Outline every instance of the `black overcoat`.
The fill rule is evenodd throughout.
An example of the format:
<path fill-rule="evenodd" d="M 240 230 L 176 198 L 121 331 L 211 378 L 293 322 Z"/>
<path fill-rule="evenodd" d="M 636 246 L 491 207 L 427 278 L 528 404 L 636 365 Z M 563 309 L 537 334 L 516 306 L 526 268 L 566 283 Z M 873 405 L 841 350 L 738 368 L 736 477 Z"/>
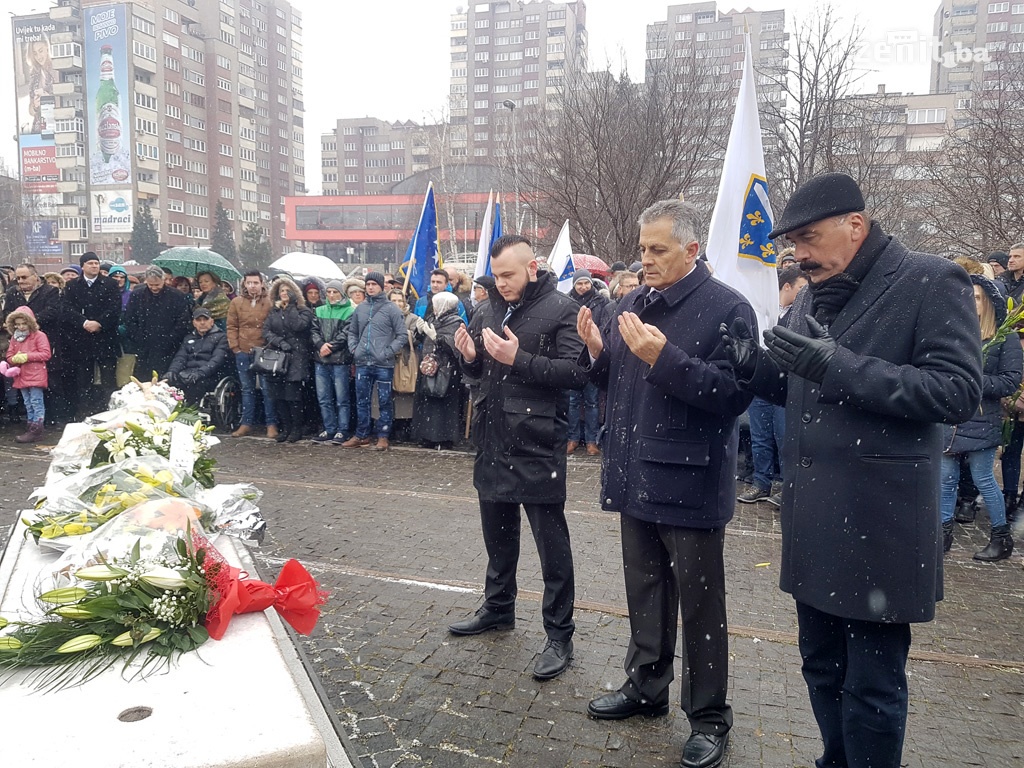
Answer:
<path fill-rule="evenodd" d="M 40 329 L 49 337 L 52 345 L 56 335 L 64 330 L 61 326 L 61 299 L 60 290 L 44 282 L 40 284 L 27 300 L 22 292 L 16 287 L 9 288 L 5 295 L 1 321 L 6 321 L 7 316 L 16 309 L 24 307 L 30 308 L 35 316 Z"/>
<path fill-rule="evenodd" d="M 288 369 L 285 379 L 290 382 L 301 382 L 309 378 L 310 368 L 313 357 L 311 330 L 314 319 L 313 312 L 309 309 L 294 283 L 289 280 L 277 278 L 271 288 L 271 298 L 276 301 L 263 324 L 263 336 L 268 347 L 284 351 L 290 354 Z M 289 287 L 290 299 L 288 307 L 282 308 L 278 300 L 278 286 L 283 283 Z"/>
<path fill-rule="evenodd" d="M 188 302 L 184 294 L 176 289 L 165 287 L 157 294 L 153 294 L 147 285 L 143 284 L 133 289 L 124 316 L 128 349 L 137 355 L 135 370 L 138 377 L 147 381 L 154 371 L 160 376 L 167 371 L 184 338 L 191 330 Z"/>
<path fill-rule="evenodd" d="M 973 416 L 981 397 L 980 332 L 971 283 L 962 267 L 935 256 L 913 252 L 891 239 L 829 330 L 839 344 L 821 385 L 796 376 L 786 376 L 763 354 L 749 385 L 755 393 L 786 408 L 783 493 L 781 517 L 783 539 L 780 587 L 800 602 L 841 618 L 898 623 L 930 621 L 943 590 L 939 503 L 942 422 L 958 424 Z M 810 336 L 806 316 L 812 312 L 812 291 L 804 289 L 793 304 L 791 330 Z"/>
<path fill-rule="evenodd" d="M 654 523 L 706 529 L 723 527 L 733 516 L 736 492 L 737 417 L 745 411 L 753 396 L 739 388 L 728 357 L 720 343 L 719 325 L 741 316 L 754 329 L 757 317 L 743 295 L 713 278 L 704 262 L 697 262 L 692 271 L 645 307 L 649 289 L 634 290 L 616 306 L 601 329 L 605 347 L 589 372 L 592 379 L 608 390 L 605 440 L 602 467 L 602 508 Z M 618 329 L 618 317 L 624 312 L 635 312 L 645 324 L 655 325 L 668 339 L 654 366 L 650 366 L 630 351 Z M 581 357 L 589 364 L 588 351 Z"/>
<path fill-rule="evenodd" d="M 544 271 L 526 287 L 521 305 L 512 313 L 507 325 L 519 339 L 519 350 L 512 366 L 497 363 L 485 350 L 481 334 L 486 326 L 504 339 L 501 324 L 509 307 L 495 288 L 489 292 L 493 313 L 480 313 L 481 322 L 471 330 L 478 355 L 471 365 L 461 361 L 464 373 L 481 381 L 474 402 L 472 434 L 477 451 L 474 467 L 474 485 L 483 501 L 554 504 L 566 501 L 567 389 L 582 389 L 587 377 L 577 361 L 584 346 L 575 328 L 579 305 L 556 290 L 555 276 Z"/>
<path fill-rule="evenodd" d="M 70 322 L 70 335 L 67 353 L 71 358 L 79 360 L 114 361 L 119 355 L 120 349 L 117 332 L 122 307 L 121 290 L 111 278 L 99 275 L 90 287 L 84 277 L 70 280 L 65 290 L 65 309 Z M 100 322 L 101 330 L 95 333 L 89 333 L 82 326 L 87 319 Z"/>

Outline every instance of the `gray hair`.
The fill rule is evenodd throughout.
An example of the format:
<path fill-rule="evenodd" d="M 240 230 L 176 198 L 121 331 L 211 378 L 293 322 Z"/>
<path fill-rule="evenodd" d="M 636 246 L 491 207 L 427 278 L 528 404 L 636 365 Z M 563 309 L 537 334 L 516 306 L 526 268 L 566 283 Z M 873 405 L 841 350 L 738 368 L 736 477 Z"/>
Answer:
<path fill-rule="evenodd" d="M 24 268 L 29 270 L 32 274 L 38 276 L 38 271 L 35 265 L 31 263 L 27 262 L 23 262 L 17 265 L 16 269 Z"/>
<path fill-rule="evenodd" d="M 1018 250 L 1024 250 L 1024 242 L 1021 242 L 1010 246 L 1009 251 Z"/>
<path fill-rule="evenodd" d="M 147 281 L 151 278 L 155 278 L 164 281 L 165 279 L 165 273 L 161 267 L 155 265 L 151 265 L 146 268 L 144 275 L 144 280 Z"/>
<path fill-rule="evenodd" d="M 701 214 L 695 206 L 682 200 L 675 199 L 658 201 L 642 212 L 638 220 L 639 225 L 643 226 L 668 217 L 672 222 L 672 235 L 682 245 L 698 240 L 702 224 Z"/>

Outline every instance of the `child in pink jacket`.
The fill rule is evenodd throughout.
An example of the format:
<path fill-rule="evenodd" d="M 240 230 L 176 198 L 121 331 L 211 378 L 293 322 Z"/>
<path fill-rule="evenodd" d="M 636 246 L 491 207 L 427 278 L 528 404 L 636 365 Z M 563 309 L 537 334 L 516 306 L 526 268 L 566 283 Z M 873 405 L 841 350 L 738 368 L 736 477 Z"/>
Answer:
<path fill-rule="evenodd" d="M 51 357 L 51 347 L 47 336 L 40 330 L 33 311 L 27 307 L 20 307 L 9 314 L 4 325 L 11 337 L 4 364 L 0 373 L 12 379 L 14 388 L 20 390 L 27 414 L 28 431 L 14 439 L 20 443 L 35 442 L 42 438 L 45 418 L 44 391 L 48 387 L 47 362 Z"/>

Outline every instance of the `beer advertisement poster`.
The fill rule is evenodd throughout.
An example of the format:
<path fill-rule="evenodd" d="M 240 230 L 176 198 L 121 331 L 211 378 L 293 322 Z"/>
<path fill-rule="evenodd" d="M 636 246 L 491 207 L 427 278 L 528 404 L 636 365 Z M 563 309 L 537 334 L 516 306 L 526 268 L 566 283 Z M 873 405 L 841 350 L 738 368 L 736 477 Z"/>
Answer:
<path fill-rule="evenodd" d="M 107 189 L 90 193 L 91 205 L 91 229 L 94 234 L 123 233 L 131 233 L 133 228 L 133 219 L 132 190 L 128 188 L 123 190 Z"/>
<path fill-rule="evenodd" d="M 82 7 L 84 30 L 87 126 L 90 168 L 90 185 L 95 186 L 131 186 L 133 175 L 130 136 L 130 103 L 133 90 L 128 82 L 129 65 L 126 6 L 119 3 Z"/>

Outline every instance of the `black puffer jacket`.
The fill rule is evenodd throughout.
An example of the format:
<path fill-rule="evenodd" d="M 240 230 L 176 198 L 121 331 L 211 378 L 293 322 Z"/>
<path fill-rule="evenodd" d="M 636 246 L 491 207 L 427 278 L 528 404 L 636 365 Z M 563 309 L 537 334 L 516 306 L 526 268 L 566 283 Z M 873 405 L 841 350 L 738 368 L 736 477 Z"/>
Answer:
<path fill-rule="evenodd" d="M 308 378 L 310 365 L 313 355 L 311 332 L 314 316 L 300 293 L 297 285 L 291 279 L 280 277 L 275 279 L 270 291 L 270 296 L 274 301 L 274 305 L 264 322 L 263 335 L 268 347 L 290 353 L 290 359 L 286 379 L 291 382 L 301 382 Z M 279 292 L 282 286 L 287 288 L 290 298 L 288 306 L 284 308 L 280 307 Z"/>
<path fill-rule="evenodd" d="M 212 385 L 220 374 L 225 371 L 230 354 L 226 334 L 214 325 L 209 332 L 202 336 L 195 330 L 185 337 L 168 370 L 168 377 L 171 381 L 180 380 L 183 375 L 189 384 L 204 380 L 211 380 Z"/>
<path fill-rule="evenodd" d="M 997 447 L 1002 443 L 1002 417 L 1001 399 L 1014 393 L 1020 385 L 1024 368 L 1024 354 L 1017 334 L 1011 333 L 1000 343 L 989 348 L 983 357 L 982 401 L 977 413 L 968 421 L 955 427 L 944 426 L 944 451 L 953 454 L 972 452 Z M 971 282 L 984 290 L 995 310 L 995 320 L 997 328 L 1006 318 L 1007 312 L 1006 297 L 1002 286 L 982 275 L 971 274 Z"/>
<path fill-rule="evenodd" d="M 473 438 L 477 451 L 474 468 L 474 484 L 482 500 L 528 503 L 560 503 L 566 498 L 567 389 L 582 389 L 588 379 L 577 361 L 585 346 L 576 331 L 577 304 L 557 290 L 554 275 L 544 272 L 526 287 L 523 299 L 506 323 L 519 340 L 519 350 L 512 366 L 499 363 L 487 354 L 481 335 L 484 327 L 505 338 L 501 325 L 509 306 L 494 288 L 489 292 L 493 314 L 479 313 L 481 322 L 470 329 L 478 353 L 473 363 L 462 362 L 463 373 L 481 381 L 474 405 Z"/>
<path fill-rule="evenodd" d="M 599 329 L 604 330 L 605 323 L 609 320 L 614 311 L 616 304 L 599 292 L 592 282 L 591 289 L 582 295 L 578 294 L 574 286 L 569 295 L 580 305 L 588 307 L 591 311 L 593 320 Z"/>

